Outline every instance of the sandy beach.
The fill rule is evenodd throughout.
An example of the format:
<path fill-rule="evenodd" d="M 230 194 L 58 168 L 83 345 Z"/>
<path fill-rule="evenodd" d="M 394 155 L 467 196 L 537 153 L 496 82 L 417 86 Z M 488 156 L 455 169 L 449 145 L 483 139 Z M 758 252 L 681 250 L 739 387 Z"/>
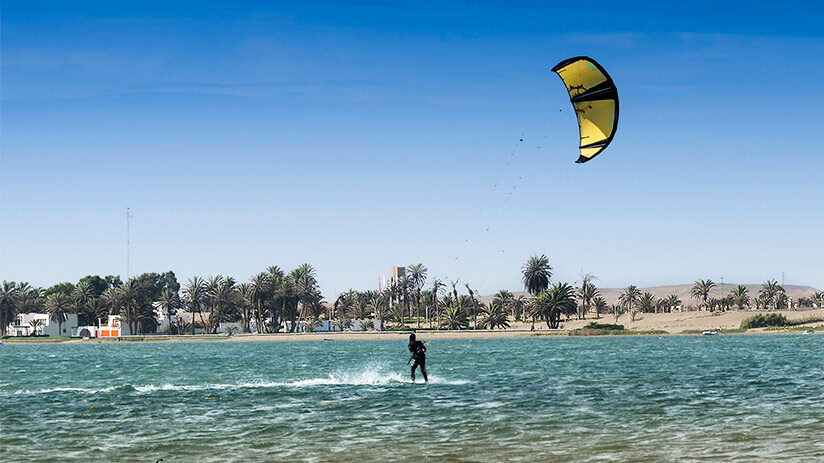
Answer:
<path fill-rule="evenodd" d="M 3 341 L 8 344 L 96 343 L 161 342 L 246 342 L 269 341 L 317 341 L 404 340 L 414 329 L 402 331 L 334 332 L 258 334 L 210 335 L 190 335 L 180 336 L 158 335 L 135 336 L 123 341 L 115 339 L 87 339 L 11 338 Z M 694 334 L 698 331 L 721 329 L 726 330 L 737 330 L 743 320 L 757 313 L 773 313 L 750 311 L 716 312 L 695 311 L 679 313 L 639 313 L 633 322 L 627 314 L 620 316 L 617 323 L 632 331 L 662 331 L 669 335 Z M 615 323 L 615 317 L 606 316 L 596 319 L 591 315 L 585 320 L 572 319 L 563 321 L 559 330 L 548 330 L 543 322 L 536 323 L 535 331 L 530 331 L 530 323 L 514 322 L 508 330 L 418 330 L 418 337 L 423 340 L 436 339 L 528 338 L 533 337 L 568 336 L 572 330 L 582 328 L 594 321 L 602 323 Z M 824 327 L 824 308 L 810 310 L 796 311 L 778 311 L 792 321 L 815 320 L 795 326 Z M 791 332 L 789 327 L 785 329 L 750 329 L 743 333 L 728 333 L 733 334 L 757 334 L 762 333 L 775 334 Z"/>

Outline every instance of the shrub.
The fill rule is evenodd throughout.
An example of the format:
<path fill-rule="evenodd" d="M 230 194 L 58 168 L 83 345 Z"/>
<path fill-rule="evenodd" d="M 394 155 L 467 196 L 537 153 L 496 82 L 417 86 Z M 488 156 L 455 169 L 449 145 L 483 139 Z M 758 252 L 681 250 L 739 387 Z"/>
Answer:
<path fill-rule="evenodd" d="M 603 323 L 591 322 L 585 328 L 589 329 L 610 330 L 623 330 L 625 329 L 623 325 Z"/>
<path fill-rule="evenodd" d="M 765 314 L 757 314 L 747 318 L 741 322 L 740 328 L 745 329 L 780 326 L 786 326 L 790 324 L 788 320 L 784 315 L 777 313 L 769 313 Z"/>

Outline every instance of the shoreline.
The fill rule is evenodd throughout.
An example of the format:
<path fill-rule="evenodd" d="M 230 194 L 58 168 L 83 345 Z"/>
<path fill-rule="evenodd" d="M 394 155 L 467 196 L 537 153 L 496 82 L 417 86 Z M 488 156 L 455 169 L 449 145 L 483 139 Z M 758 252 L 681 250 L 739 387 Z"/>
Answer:
<path fill-rule="evenodd" d="M 219 335 L 153 335 L 124 337 L 123 340 L 90 338 L 86 340 L 76 338 L 66 339 L 32 338 L 3 339 L 4 344 L 17 345 L 76 344 L 81 345 L 112 344 L 181 343 L 216 342 L 229 342 L 233 343 L 252 342 L 313 342 L 386 340 L 405 341 L 410 333 L 415 332 L 419 340 L 455 340 L 531 338 L 578 338 L 601 337 L 645 337 L 701 336 L 701 332 L 636 332 L 612 334 L 608 333 L 588 334 L 575 334 L 570 330 L 500 330 L 426 331 L 356 332 L 337 332 L 246 334 L 236 334 L 231 336 Z M 802 334 L 800 330 L 788 328 L 782 329 L 769 329 L 760 328 L 743 331 L 721 332 L 720 336 Z M 813 334 L 824 334 L 824 330 L 818 329 Z"/>
<path fill-rule="evenodd" d="M 699 335 L 704 331 L 722 330 L 720 335 L 781 334 L 800 333 L 799 329 L 816 328 L 815 334 L 824 334 L 824 307 L 812 310 L 794 311 L 752 311 L 710 312 L 703 311 L 664 313 L 639 313 L 633 321 L 629 315 L 621 315 L 616 324 L 623 324 L 626 332 L 614 333 L 572 333 L 576 330 L 585 329 L 590 322 L 615 323 L 615 317 L 608 315 L 598 318 L 564 320 L 559 330 L 549 330 L 544 323 L 536 323 L 536 331 L 531 331 L 529 322 L 512 322 L 510 328 L 501 330 L 416 330 L 412 328 L 396 331 L 360 331 L 293 333 L 237 333 L 230 336 L 222 334 L 172 335 L 157 335 L 129 336 L 120 341 L 111 338 L 83 340 L 79 338 L 14 338 L 2 339 L 5 344 L 105 344 L 198 342 L 321 341 L 404 340 L 414 331 L 421 340 L 440 339 L 534 338 L 558 337 L 625 336 L 676 336 Z M 776 328 L 758 328 L 742 331 L 738 329 L 743 320 L 759 313 L 779 313 L 799 325 Z"/>

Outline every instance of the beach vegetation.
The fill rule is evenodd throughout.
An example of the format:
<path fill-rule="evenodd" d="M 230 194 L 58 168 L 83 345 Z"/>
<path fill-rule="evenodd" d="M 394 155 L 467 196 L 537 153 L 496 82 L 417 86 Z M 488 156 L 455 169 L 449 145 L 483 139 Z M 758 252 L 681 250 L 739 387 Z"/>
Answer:
<path fill-rule="evenodd" d="M 778 310 L 787 305 L 786 290 L 775 280 L 766 280 L 761 286 L 759 293 L 759 299 L 763 307 Z"/>
<path fill-rule="evenodd" d="M 558 329 L 560 324 L 561 316 L 571 317 L 577 313 L 577 306 L 574 288 L 566 283 L 556 283 L 550 288 L 543 291 L 536 296 L 533 302 L 535 316 L 542 318 L 546 322 L 549 329 Z"/>
<path fill-rule="evenodd" d="M 710 279 L 700 279 L 696 281 L 691 290 L 691 294 L 693 298 L 700 300 L 699 310 L 702 306 L 706 309 L 710 309 L 708 301 L 712 291 L 718 285 Z"/>
<path fill-rule="evenodd" d="M 750 300 L 748 290 L 745 286 L 741 285 L 737 285 L 731 290 L 730 294 L 732 298 L 733 303 L 738 307 L 738 310 L 743 310 L 745 306 L 749 306 Z"/>
<path fill-rule="evenodd" d="M 587 313 L 593 305 L 595 298 L 600 297 L 600 292 L 593 282 L 596 278 L 593 274 L 587 273 L 582 276 L 582 283 L 580 288 L 578 288 L 576 295 L 579 303 L 578 319 L 585 319 Z M 597 314 L 595 318 L 599 318 Z"/>
<path fill-rule="evenodd" d="M 639 311 L 646 313 L 657 312 L 658 308 L 658 299 L 652 294 L 648 292 L 644 292 L 638 299 L 638 307 Z"/>
<path fill-rule="evenodd" d="M 469 320 L 466 312 L 461 305 L 454 303 L 445 308 L 441 323 L 441 327 L 458 330 L 469 328 Z"/>
<path fill-rule="evenodd" d="M 749 329 L 767 327 L 786 326 L 791 325 L 789 321 L 783 314 L 777 313 L 769 313 L 765 314 L 757 314 L 749 317 L 743 320 L 740 325 L 740 328 L 745 329 Z"/>
<path fill-rule="evenodd" d="M 637 315 L 638 301 L 641 296 L 641 292 L 635 285 L 631 285 L 626 287 L 619 296 L 619 302 L 623 307 L 625 312 L 630 314 L 631 320 L 634 321 Z"/>
<path fill-rule="evenodd" d="M 481 328 L 493 330 L 498 329 L 505 329 L 510 327 L 506 310 L 501 305 L 497 304 L 493 301 L 486 305 L 482 310 L 482 315 Z"/>

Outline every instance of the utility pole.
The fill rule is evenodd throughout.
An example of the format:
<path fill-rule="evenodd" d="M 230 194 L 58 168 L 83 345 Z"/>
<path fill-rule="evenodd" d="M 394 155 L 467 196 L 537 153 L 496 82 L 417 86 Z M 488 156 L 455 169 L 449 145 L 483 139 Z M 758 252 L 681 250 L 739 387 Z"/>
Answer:
<path fill-rule="evenodd" d="M 782 288 L 785 284 L 785 281 L 786 275 L 785 271 L 782 271 L 781 274 L 781 282 Z"/>
<path fill-rule="evenodd" d="M 126 208 L 126 280 L 130 279 L 130 220 L 132 216 L 130 211 L 130 207 L 128 205 Z"/>

